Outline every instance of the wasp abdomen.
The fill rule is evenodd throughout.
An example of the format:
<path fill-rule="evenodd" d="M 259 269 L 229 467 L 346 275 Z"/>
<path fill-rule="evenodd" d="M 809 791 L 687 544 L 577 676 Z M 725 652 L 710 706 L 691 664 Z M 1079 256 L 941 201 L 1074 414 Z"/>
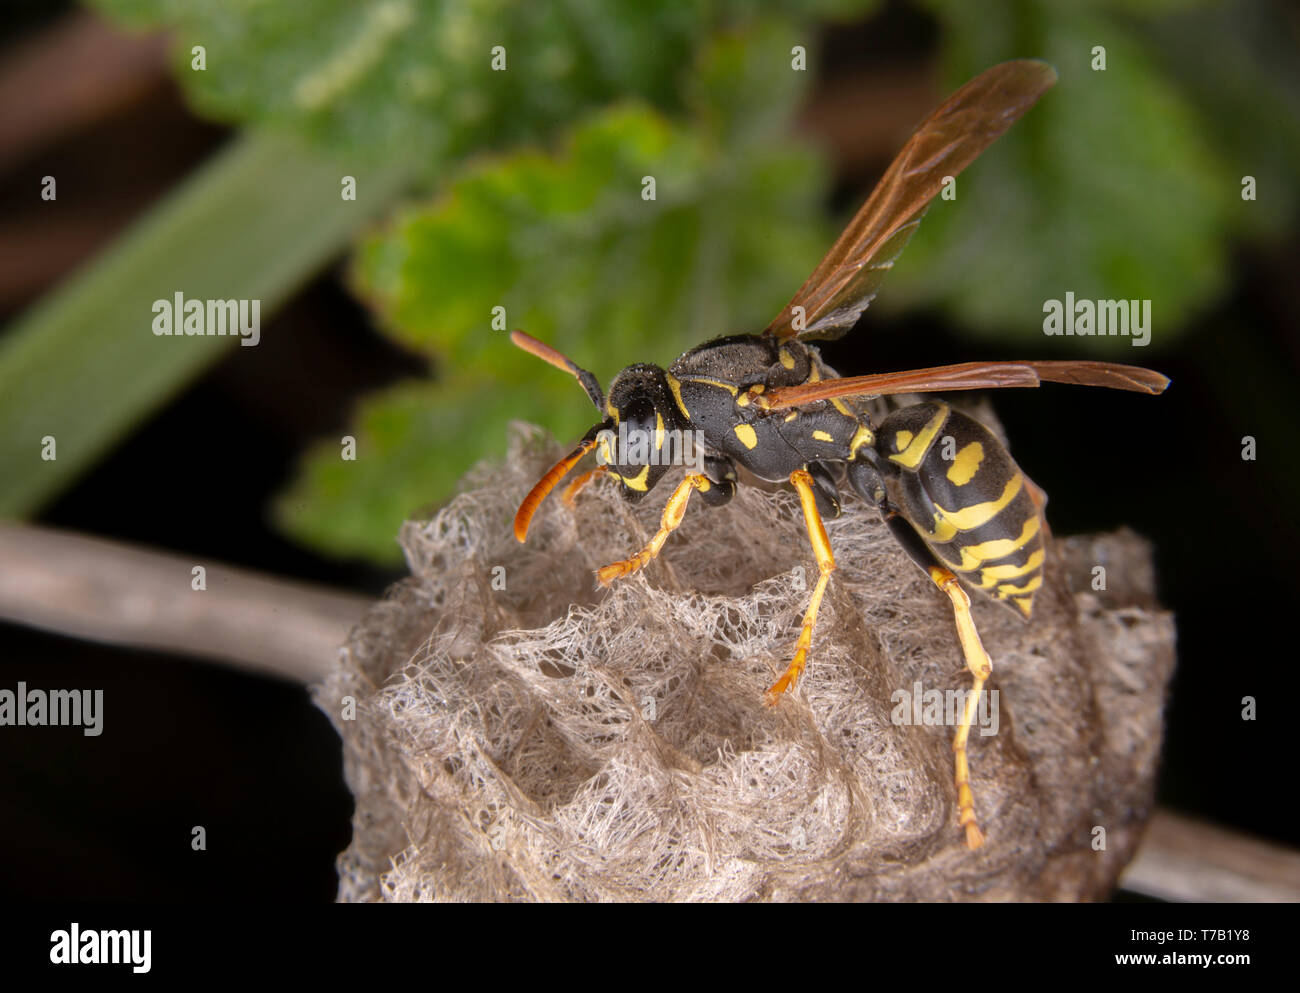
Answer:
<path fill-rule="evenodd" d="M 915 528 L 936 555 L 971 586 L 1019 608 L 1027 618 L 1032 612 L 1033 593 L 1041 586 L 1045 553 L 1043 516 L 1031 497 L 1029 482 L 1000 441 L 979 422 L 936 401 L 906 408 L 888 416 L 877 431 L 879 452 L 896 468 L 897 501 Z"/>

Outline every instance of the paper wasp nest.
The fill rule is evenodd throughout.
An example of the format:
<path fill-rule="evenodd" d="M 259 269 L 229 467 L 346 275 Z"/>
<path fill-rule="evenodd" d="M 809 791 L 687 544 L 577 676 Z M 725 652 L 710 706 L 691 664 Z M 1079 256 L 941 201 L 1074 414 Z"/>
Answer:
<path fill-rule="evenodd" d="M 658 561 L 642 573 L 598 591 L 593 570 L 633 553 L 655 530 L 674 472 L 636 508 L 625 504 L 607 480 L 587 487 L 573 513 L 553 494 L 535 520 L 527 545 L 517 544 L 509 527 L 519 499 L 562 451 L 536 433 L 520 429 L 506 461 L 476 468 L 449 505 L 428 522 L 406 524 L 401 537 L 413 576 L 392 589 L 355 630 L 336 670 L 315 693 L 344 738 L 347 779 L 356 797 L 353 843 L 339 858 L 341 900 L 1068 900 L 1105 898 L 1133 853 L 1151 808 L 1166 685 L 1174 664 L 1172 618 L 1154 605 L 1149 549 L 1132 533 L 1057 542 L 1031 624 L 997 604 L 977 601 L 974 614 L 994 663 L 997 733 L 972 732 L 970 750 L 977 813 L 989 841 L 971 853 L 956 822 L 950 725 L 912 722 L 917 710 L 898 693 L 969 688 L 948 602 L 906 557 L 866 505 L 846 492 L 844 516 L 827 524 L 838 564 L 815 631 L 809 667 L 796 693 L 769 709 L 763 694 L 788 661 L 817 570 L 794 495 L 742 487 L 728 507 L 713 511 L 695 499 Z M 1091 589 L 1097 565 L 1106 571 L 1106 592 Z M 346 696 L 355 699 L 355 719 L 343 719 Z"/>

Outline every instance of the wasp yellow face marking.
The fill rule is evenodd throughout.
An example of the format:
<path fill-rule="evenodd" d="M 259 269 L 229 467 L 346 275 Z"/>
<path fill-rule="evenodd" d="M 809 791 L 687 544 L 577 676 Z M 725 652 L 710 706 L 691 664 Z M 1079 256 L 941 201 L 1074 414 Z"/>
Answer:
<path fill-rule="evenodd" d="M 959 486 L 965 485 L 973 478 L 984 458 L 984 450 L 981 442 L 975 441 L 968 444 L 958 451 L 946 474 L 949 481 Z"/>
<path fill-rule="evenodd" d="M 788 370 L 793 370 L 796 364 L 794 356 L 783 346 L 779 352 L 779 359 L 783 367 Z"/>
<path fill-rule="evenodd" d="M 945 559 L 948 564 L 959 571 L 970 572 L 976 569 L 984 562 L 1003 558 L 1022 548 L 1038 534 L 1041 524 L 1041 518 L 1037 514 L 1027 520 L 1020 535 L 1015 538 L 990 540 L 982 543 L 961 548 L 961 563 L 954 563 Z"/>
<path fill-rule="evenodd" d="M 656 410 L 656 427 L 654 445 L 656 451 L 662 450 L 665 434 L 664 422 L 661 414 Z"/>
<path fill-rule="evenodd" d="M 681 383 L 677 378 L 670 374 L 666 374 L 666 378 L 671 392 L 678 407 L 681 412 L 686 419 L 690 421 L 690 413 L 683 401 L 681 394 Z"/>
<path fill-rule="evenodd" d="M 610 471 L 609 475 L 622 483 L 631 489 L 645 492 L 648 488 L 647 483 L 648 479 L 649 465 L 642 467 L 640 472 L 634 477 L 624 477 L 615 472 Z"/>
<path fill-rule="evenodd" d="M 980 570 L 981 582 L 980 589 L 989 589 L 1002 580 L 1012 579 L 1032 573 L 1040 567 L 1044 560 L 1044 550 L 1040 548 L 1031 554 L 1023 565 L 987 566 Z M 1030 592 L 1026 589 L 1018 592 Z"/>
<path fill-rule="evenodd" d="M 833 436 L 828 432 L 819 429 L 813 432 L 813 438 L 816 440 L 828 443 L 832 443 L 834 440 Z"/>
<path fill-rule="evenodd" d="M 619 425 L 619 414 L 616 408 L 613 406 L 611 401 L 607 397 L 605 405 L 606 411 L 615 425 Z"/>
<path fill-rule="evenodd" d="M 745 424 L 735 426 L 733 430 L 737 437 L 747 449 L 754 449 L 757 444 L 757 437 L 755 429 L 751 425 Z"/>
<path fill-rule="evenodd" d="M 874 439 L 874 435 L 868 428 L 860 425 L 856 430 L 850 442 L 850 451 L 849 458 L 854 459 L 859 448 L 865 445 L 873 443 Z"/>
<path fill-rule="evenodd" d="M 899 432 L 896 438 L 897 446 L 900 450 L 897 454 L 889 456 L 890 460 L 909 469 L 915 469 L 924 457 L 934 439 L 948 418 L 950 408 L 945 404 L 938 404 L 938 410 L 916 436 L 908 439 L 907 443 L 901 443 L 902 436 L 908 432 Z"/>
<path fill-rule="evenodd" d="M 1018 472 L 1007 484 L 1001 496 L 994 500 L 972 505 L 955 511 L 950 511 L 937 505 L 934 523 L 931 533 L 934 538 L 941 542 L 950 541 L 959 531 L 969 531 L 988 523 L 1016 497 L 1023 485 L 1023 475 Z"/>
<path fill-rule="evenodd" d="M 602 432 L 598 437 L 598 452 L 599 458 L 602 464 L 608 465 L 613 463 L 612 453 L 609 445 L 607 433 Z"/>

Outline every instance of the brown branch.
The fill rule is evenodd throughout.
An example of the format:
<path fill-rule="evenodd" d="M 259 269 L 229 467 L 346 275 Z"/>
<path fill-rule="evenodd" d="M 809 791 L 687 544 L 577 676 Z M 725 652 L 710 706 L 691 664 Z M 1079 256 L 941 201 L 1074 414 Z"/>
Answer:
<path fill-rule="evenodd" d="M 300 682 L 311 682 L 327 673 L 349 631 L 371 601 L 366 597 L 323 589 L 237 569 L 201 556 L 182 556 L 142 550 L 128 545 L 40 527 L 0 522 L 0 618 L 90 640 L 184 654 L 214 660 Z M 193 567 L 204 566 L 206 589 L 198 592 L 191 587 Z"/>
<path fill-rule="evenodd" d="M 1137 856 L 1120 881 L 1123 889 L 1170 901 L 1189 902 L 1300 902 L 1300 853 L 1165 810 L 1156 810 Z"/>
<path fill-rule="evenodd" d="M 78 11 L 63 17 L 44 30 L 5 53 L 0 65 L 0 169 L 6 168 L 30 151 L 110 115 L 166 81 L 166 37 L 162 34 L 125 34 L 93 13 Z"/>
<path fill-rule="evenodd" d="M 329 670 L 348 631 L 371 602 L 365 597 L 322 589 L 233 568 L 201 558 L 146 551 L 124 544 L 37 527 L 0 523 L 0 617 L 69 636 L 197 656 L 303 682 L 317 680 Z M 1135 859 L 1120 882 L 1126 890 L 1166 900 L 1205 902 L 1300 902 L 1300 853 L 1159 809 L 1152 819 Z M 196 564 L 206 567 L 207 590 L 191 590 L 191 571 Z"/>

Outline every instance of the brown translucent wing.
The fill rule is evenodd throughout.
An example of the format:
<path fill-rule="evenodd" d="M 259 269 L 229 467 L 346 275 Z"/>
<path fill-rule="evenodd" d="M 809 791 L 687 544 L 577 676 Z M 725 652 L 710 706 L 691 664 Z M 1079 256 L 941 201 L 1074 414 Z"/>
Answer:
<path fill-rule="evenodd" d="M 792 300 L 763 332 L 778 338 L 837 338 L 850 329 L 870 303 L 879 285 L 913 233 L 933 198 L 940 192 L 945 177 L 956 176 L 1030 108 L 1057 79 L 1054 68 L 1037 60 L 1018 60 L 996 65 L 966 83 L 925 119 L 906 144 L 860 210 Z"/>
<path fill-rule="evenodd" d="M 1039 386 L 1043 381 L 1102 387 L 1155 394 L 1162 393 L 1170 381 L 1165 376 L 1141 367 L 1094 361 L 1034 361 L 1030 362 L 974 362 L 889 373 L 832 379 L 768 391 L 763 396 L 767 409 L 779 410 L 838 397 L 895 395 L 903 393 L 948 392 L 966 390 Z"/>

